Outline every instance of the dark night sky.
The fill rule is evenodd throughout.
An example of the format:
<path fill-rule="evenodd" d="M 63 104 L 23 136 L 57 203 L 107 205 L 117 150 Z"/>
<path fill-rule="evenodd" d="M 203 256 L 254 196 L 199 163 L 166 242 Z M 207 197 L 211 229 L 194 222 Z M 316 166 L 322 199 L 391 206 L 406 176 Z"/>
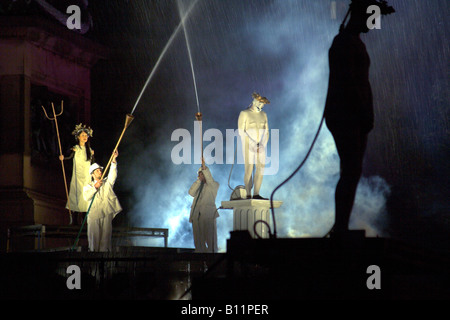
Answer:
<path fill-rule="evenodd" d="M 370 135 L 364 168 L 364 175 L 358 191 L 354 225 L 367 227 L 379 235 L 399 238 L 429 247 L 449 248 L 450 213 L 449 192 L 449 58 L 448 23 L 449 2 L 445 0 L 416 1 L 390 0 L 397 13 L 382 17 L 381 28 L 362 35 L 371 59 L 370 78 L 374 94 L 375 128 Z M 236 129 L 238 113 L 250 104 L 252 91 L 257 91 L 269 98 L 271 104 L 265 107 L 271 128 L 279 130 L 279 171 L 264 178 L 262 192 L 267 197 L 301 162 L 319 125 L 326 95 L 328 76 L 328 49 L 346 12 L 348 1 L 234 0 L 198 0 L 186 22 L 198 90 L 199 106 L 204 118 L 204 129 Z M 168 49 L 135 111 L 135 118 L 119 148 L 119 177 L 116 190 L 125 209 L 119 222 L 142 226 L 170 228 L 170 246 L 192 247 L 193 243 L 188 220 L 190 201 L 187 190 L 196 177 L 197 164 L 175 165 L 171 160 L 171 150 L 178 143 L 171 140 L 171 133 L 179 127 L 192 131 L 197 105 L 185 39 L 181 31 Z M 92 143 L 98 161 L 106 163 L 122 130 L 126 114 L 130 112 L 146 80 L 168 40 L 180 21 L 177 1 L 120 0 L 89 0 L 94 27 L 85 35 L 111 48 L 110 59 L 97 63 L 92 74 L 92 123 L 95 133 Z M 333 194 L 338 175 L 338 158 L 328 129 L 324 126 L 307 164 L 274 198 L 285 201 L 276 221 L 282 236 L 321 236 L 331 227 L 334 207 Z M 228 199 L 231 192 L 227 185 L 231 164 L 209 164 L 214 176 L 221 185 L 216 204 Z M 222 211 L 218 223 L 222 250 L 231 227 L 231 213 Z M 231 186 L 242 184 L 243 165 L 233 168 Z M 331 3 L 337 3 L 336 19 L 332 18 Z M 195 1 L 181 1 L 181 11 Z"/>

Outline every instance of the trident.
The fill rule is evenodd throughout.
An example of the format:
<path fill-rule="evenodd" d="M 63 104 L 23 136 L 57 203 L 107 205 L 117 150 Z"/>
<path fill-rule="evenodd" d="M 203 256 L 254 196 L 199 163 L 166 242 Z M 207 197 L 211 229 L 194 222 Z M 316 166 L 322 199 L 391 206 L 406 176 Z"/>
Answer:
<path fill-rule="evenodd" d="M 59 133 L 57 118 L 59 116 L 63 113 L 63 101 L 61 101 L 61 111 L 60 113 L 56 115 L 54 106 L 53 101 L 51 104 L 54 117 L 52 118 L 48 117 L 48 116 L 44 107 L 42 105 L 42 108 L 47 119 L 51 121 L 55 121 L 56 130 L 60 153 L 61 157 L 63 155 L 61 145 Z M 67 200 L 68 207 L 70 218 L 70 223 L 68 224 L 72 224 L 72 214 L 70 208 L 70 204 L 68 191 L 65 172 L 64 163 L 63 165 L 63 160 L 60 160 L 63 174 L 64 181 Z"/>

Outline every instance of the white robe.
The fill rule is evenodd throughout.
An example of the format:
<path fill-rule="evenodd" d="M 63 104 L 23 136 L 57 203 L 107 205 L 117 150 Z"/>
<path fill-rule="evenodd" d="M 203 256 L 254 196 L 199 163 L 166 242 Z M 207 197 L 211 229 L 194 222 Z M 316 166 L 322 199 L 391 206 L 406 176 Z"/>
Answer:
<path fill-rule="evenodd" d="M 86 212 L 88 208 L 89 204 L 83 197 L 83 187 L 91 181 L 91 176 L 89 170 L 91 164 L 90 160 L 86 160 L 86 155 L 85 146 L 76 145 L 75 148 L 73 160 L 73 166 L 72 175 L 69 192 L 69 199 L 66 205 L 66 208 L 72 211 L 81 212 Z"/>
<path fill-rule="evenodd" d="M 214 180 L 208 168 L 202 171 L 206 180 L 200 193 L 198 192 L 202 182 L 198 179 L 193 183 L 189 190 L 189 194 L 194 198 L 191 208 L 189 221 L 192 223 L 195 248 L 196 248 L 196 252 L 218 252 L 217 239 L 217 230 L 216 219 L 219 215 L 215 205 L 215 201 L 219 187 L 219 183 Z"/>
<path fill-rule="evenodd" d="M 114 184 L 117 177 L 117 163 L 111 163 L 110 171 L 107 178 L 98 190 L 95 187 L 95 181 L 90 183 L 84 187 L 83 194 L 85 200 L 92 204 L 88 213 L 87 223 L 89 247 L 90 251 L 111 251 L 112 249 L 111 241 L 112 231 L 112 219 L 123 210 L 113 190 Z"/>

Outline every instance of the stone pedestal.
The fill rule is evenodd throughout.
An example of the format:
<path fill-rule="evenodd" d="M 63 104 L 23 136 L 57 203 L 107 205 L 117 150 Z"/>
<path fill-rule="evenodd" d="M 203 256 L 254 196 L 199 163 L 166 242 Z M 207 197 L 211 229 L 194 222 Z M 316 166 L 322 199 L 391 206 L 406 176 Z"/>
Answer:
<path fill-rule="evenodd" d="M 233 231 L 237 231 L 248 230 L 252 238 L 269 238 L 269 227 L 273 228 L 271 221 L 271 215 L 270 200 L 261 200 L 247 199 L 249 200 L 244 200 L 222 201 L 221 206 L 225 209 L 233 209 Z M 282 205 L 282 201 L 273 201 L 274 208 L 278 208 Z"/>

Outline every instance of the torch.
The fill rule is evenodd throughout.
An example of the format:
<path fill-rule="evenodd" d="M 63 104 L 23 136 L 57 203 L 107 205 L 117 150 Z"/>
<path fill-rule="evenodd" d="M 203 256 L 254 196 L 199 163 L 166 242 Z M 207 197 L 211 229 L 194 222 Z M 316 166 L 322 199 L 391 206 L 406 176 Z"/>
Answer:
<path fill-rule="evenodd" d="M 124 127 L 117 143 L 113 151 L 108 163 L 103 172 L 101 179 L 103 180 L 105 174 L 109 167 L 113 157 L 123 137 L 126 130 L 129 126 L 134 118 L 135 117 L 131 114 L 127 114 L 126 117 Z"/>
<path fill-rule="evenodd" d="M 200 139 L 201 151 L 201 158 L 202 168 L 204 168 L 203 148 L 203 144 L 202 129 L 202 114 L 201 112 L 197 112 L 195 115 L 196 120 L 199 122 Z"/>

